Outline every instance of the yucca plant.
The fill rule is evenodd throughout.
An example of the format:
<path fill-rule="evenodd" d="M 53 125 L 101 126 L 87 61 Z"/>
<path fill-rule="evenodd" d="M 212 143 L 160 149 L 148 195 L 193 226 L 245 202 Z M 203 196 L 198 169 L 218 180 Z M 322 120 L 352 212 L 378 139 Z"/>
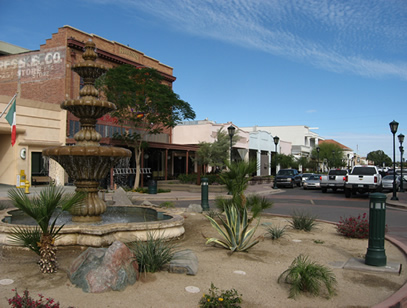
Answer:
<path fill-rule="evenodd" d="M 147 234 L 147 241 L 137 240 L 127 244 L 128 248 L 135 254 L 139 267 L 139 272 L 151 272 L 153 273 L 161 270 L 165 264 L 169 263 L 173 258 L 176 251 L 177 245 L 172 242 L 166 241 L 162 239 L 160 235 L 150 231 Z"/>
<path fill-rule="evenodd" d="M 257 170 L 257 162 L 254 160 L 248 162 L 244 161 L 234 162 L 230 163 L 226 161 L 225 163 L 228 169 L 228 171 L 220 174 L 221 182 L 225 185 L 229 192 L 232 196 L 234 203 L 239 205 L 243 207 L 246 205 L 246 200 L 244 192 L 247 188 L 249 184 L 250 179 L 249 175 Z"/>
<path fill-rule="evenodd" d="M 273 240 L 275 240 L 284 237 L 286 229 L 286 226 L 282 227 L 278 226 L 271 226 L 266 229 L 266 234 Z"/>
<path fill-rule="evenodd" d="M 57 271 L 56 249 L 54 242 L 64 225 L 56 226 L 56 223 L 59 213 L 51 223 L 51 219 L 58 208 L 62 211 L 66 211 L 82 203 L 85 195 L 81 193 L 69 194 L 65 194 L 62 186 L 49 186 L 41 191 L 38 195 L 30 199 L 23 189 L 12 189 L 7 192 L 15 207 L 21 210 L 26 214 L 34 219 L 37 223 L 39 228 L 15 228 L 11 236 L 11 240 L 18 241 L 40 255 L 40 259 L 38 263 L 40 267 L 41 272 L 46 273 L 53 273 Z"/>
<path fill-rule="evenodd" d="M 227 199 L 220 196 L 215 199 L 215 204 L 217 208 L 223 212 L 227 207 L 239 205 L 238 208 L 241 212 L 244 207 L 251 212 L 251 218 L 249 218 L 249 222 L 250 222 L 257 217 L 266 209 L 272 208 L 273 204 L 274 203 L 263 197 L 256 195 L 250 195 L 244 198 L 246 199 L 242 201 L 240 196 L 237 196 L 233 199 Z M 245 206 L 242 206 L 243 202 L 245 202 Z"/>
<path fill-rule="evenodd" d="M 311 261 L 310 261 L 308 257 L 300 254 L 292 263 L 289 268 L 282 273 L 278 279 L 278 283 L 284 278 L 284 282 L 290 284 L 289 298 L 294 298 L 301 292 L 308 292 L 315 296 L 320 295 L 322 286 L 324 285 L 328 292 L 329 297 L 335 294 L 336 278 L 329 268 Z"/>
<path fill-rule="evenodd" d="M 303 230 L 307 232 L 311 231 L 315 226 L 316 224 L 316 216 L 314 216 L 302 211 L 294 211 L 292 215 L 292 219 L 290 222 L 291 226 L 295 229 L 299 230 Z"/>
<path fill-rule="evenodd" d="M 206 244 L 214 243 L 219 245 L 234 252 L 246 251 L 255 245 L 259 243 L 259 237 L 252 240 L 255 232 L 259 224 L 259 220 L 256 225 L 256 226 L 249 230 L 250 223 L 248 217 L 246 208 L 239 210 L 236 205 L 234 205 L 225 207 L 225 212 L 226 220 L 219 215 L 219 218 L 224 229 L 212 218 L 208 216 L 206 216 L 209 220 L 211 224 L 224 239 L 211 238 L 207 238 Z"/>

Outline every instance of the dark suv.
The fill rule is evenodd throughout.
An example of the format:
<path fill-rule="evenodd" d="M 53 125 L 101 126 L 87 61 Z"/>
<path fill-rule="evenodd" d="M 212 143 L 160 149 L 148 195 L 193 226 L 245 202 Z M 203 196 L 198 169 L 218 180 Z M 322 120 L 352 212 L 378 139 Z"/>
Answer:
<path fill-rule="evenodd" d="M 276 180 L 276 186 L 279 187 L 290 187 L 294 188 L 295 184 L 296 185 L 300 188 L 302 179 L 300 175 L 296 169 L 282 169 L 277 173 Z"/>

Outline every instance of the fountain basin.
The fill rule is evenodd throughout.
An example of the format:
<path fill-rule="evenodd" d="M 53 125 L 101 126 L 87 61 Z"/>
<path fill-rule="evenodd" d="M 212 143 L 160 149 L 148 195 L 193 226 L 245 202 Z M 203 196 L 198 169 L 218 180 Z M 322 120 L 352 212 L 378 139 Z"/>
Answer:
<path fill-rule="evenodd" d="M 141 219 L 154 217 L 155 221 L 143 221 L 139 222 L 127 220 L 123 221 L 124 217 L 123 212 L 117 211 L 117 217 L 120 217 L 120 222 L 115 222 L 110 220 L 94 223 L 81 223 L 67 222 L 60 232 L 61 236 L 56 241 L 56 246 L 67 246 L 74 245 L 98 247 L 108 246 L 116 240 L 123 242 L 131 242 L 137 240 L 147 240 L 149 232 L 162 239 L 167 239 L 176 238 L 184 234 L 184 218 L 179 215 L 175 215 L 162 211 L 158 211 L 149 207 L 134 206 L 116 207 L 108 207 L 109 211 L 104 215 L 112 217 L 111 209 L 123 209 L 127 215 L 134 209 L 134 213 L 139 212 L 139 210 L 144 209 L 145 217 L 142 213 Z M 23 224 L 15 224 L 6 222 L 12 220 L 13 212 L 19 210 L 15 208 L 0 211 L 0 244 L 11 245 L 17 245 L 11 242 L 9 236 L 13 228 L 20 227 L 34 228 L 35 225 Z"/>

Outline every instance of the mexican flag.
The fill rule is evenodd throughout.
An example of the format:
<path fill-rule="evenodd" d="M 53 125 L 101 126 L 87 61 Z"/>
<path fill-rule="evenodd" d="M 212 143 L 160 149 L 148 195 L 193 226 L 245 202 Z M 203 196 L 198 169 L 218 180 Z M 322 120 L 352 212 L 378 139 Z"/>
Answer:
<path fill-rule="evenodd" d="M 6 117 L 5 117 L 8 122 L 11 126 L 11 143 L 13 147 L 16 141 L 16 97 L 14 97 L 14 99 L 8 113 Z"/>

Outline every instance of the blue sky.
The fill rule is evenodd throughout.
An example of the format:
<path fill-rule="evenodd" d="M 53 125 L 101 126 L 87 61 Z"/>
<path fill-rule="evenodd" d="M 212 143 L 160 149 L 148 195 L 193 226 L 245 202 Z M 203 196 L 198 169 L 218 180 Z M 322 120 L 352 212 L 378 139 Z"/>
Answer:
<path fill-rule="evenodd" d="M 36 50 L 62 26 L 67 25 L 125 44 L 174 68 L 175 81 L 173 90 L 192 105 L 199 119 L 209 118 L 219 123 L 231 121 L 238 126 L 305 125 L 313 128 L 322 137 L 335 140 L 349 147 L 362 156 L 371 151 L 384 150 L 392 159 L 392 137 L 388 123 L 394 120 L 400 123 L 398 133 L 407 134 L 407 1 L 403 0 L 279 0 L 148 0 L 80 0 L 62 1 L 0 0 L 0 40 L 30 49 Z M 399 160 L 398 142 L 396 137 L 396 160 Z"/>

